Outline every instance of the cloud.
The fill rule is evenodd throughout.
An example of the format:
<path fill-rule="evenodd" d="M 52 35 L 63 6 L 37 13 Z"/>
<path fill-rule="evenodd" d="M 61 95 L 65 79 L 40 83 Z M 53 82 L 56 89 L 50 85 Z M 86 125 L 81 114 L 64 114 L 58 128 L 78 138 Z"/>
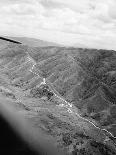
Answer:
<path fill-rule="evenodd" d="M 9 14 L 16 15 L 28 15 L 33 14 L 34 15 L 36 13 L 40 14 L 44 12 L 44 7 L 38 3 L 34 4 L 22 3 L 18 3 L 14 4 L 10 4 L 2 7 L 0 11 L 2 11 L 0 12 L 6 14 L 7 17 Z M 11 17 L 13 16 L 8 16 Z"/>
<path fill-rule="evenodd" d="M 111 0 L 113 1 L 110 1 L 109 6 L 109 14 L 111 18 L 116 19 L 116 1 L 115 0 Z"/>
<path fill-rule="evenodd" d="M 100 48 L 102 43 L 107 44 L 106 46 L 111 44 L 110 39 L 107 41 L 103 40 L 104 38 L 109 37 L 113 40 L 115 40 L 116 38 L 115 34 L 116 30 L 115 31 L 116 19 L 116 4 L 115 0 L 59 0 L 19 0 L 21 1 L 15 0 L 11 0 L 13 1 L 7 0 L 1 0 L 0 4 L 0 34 L 4 31 L 14 33 L 15 30 L 17 30 L 17 33 L 22 32 L 22 34 L 26 31 L 28 35 L 34 33 L 34 32 L 39 33 L 42 29 L 47 34 L 48 31 L 54 34 L 54 32 L 59 35 L 63 34 L 65 40 L 67 41 L 65 35 L 68 34 L 78 39 L 78 41 L 82 40 L 75 36 L 80 36 L 78 37 L 83 38 L 83 43 L 86 44 L 85 42 L 87 41 L 87 44 L 90 45 L 89 40 L 92 40 L 93 45 L 94 45 L 98 44 Z M 73 39 L 69 41 L 75 43 L 76 40 Z M 37 33 L 36 35 L 34 34 L 33 36 L 37 36 Z M 39 34 L 38 37 L 40 37 Z M 46 38 L 48 38 L 47 35 Z"/>

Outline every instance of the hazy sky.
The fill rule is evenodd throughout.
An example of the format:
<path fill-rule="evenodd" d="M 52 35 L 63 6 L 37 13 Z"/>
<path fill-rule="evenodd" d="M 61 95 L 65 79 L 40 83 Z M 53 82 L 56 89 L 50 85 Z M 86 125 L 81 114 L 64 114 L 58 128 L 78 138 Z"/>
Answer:
<path fill-rule="evenodd" d="M 20 36 L 24 36 L 43 39 L 46 40 L 64 44 L 69 45 L 83 44 L 89 47 L 99 48 L 103 48 L 116 49 L 116 0 L 0 0 L 0 34 L 5 35 Z"/>

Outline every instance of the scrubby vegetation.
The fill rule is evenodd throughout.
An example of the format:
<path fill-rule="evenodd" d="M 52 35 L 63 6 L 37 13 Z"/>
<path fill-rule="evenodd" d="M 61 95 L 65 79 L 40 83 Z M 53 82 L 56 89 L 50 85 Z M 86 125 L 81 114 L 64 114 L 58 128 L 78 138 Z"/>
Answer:
<path fill-rule="evenodd" d="M 53 92 L 49 91 L 49 87 L 46 85 L 42 85 L 39 87 L 35 87 L 30 90 L 30 95 L 35 98 L 43 98 L 41 97 L 45 96 L 49 99 L 48 100 L 55 94 Z"/>

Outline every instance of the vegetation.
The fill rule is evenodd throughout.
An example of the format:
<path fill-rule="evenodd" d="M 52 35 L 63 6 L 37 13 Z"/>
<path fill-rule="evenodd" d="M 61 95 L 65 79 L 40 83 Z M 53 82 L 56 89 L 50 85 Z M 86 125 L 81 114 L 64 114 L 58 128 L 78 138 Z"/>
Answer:
<path fill-rule="evenodd" d="M 115 106 L 116 104 L 116 55 L 115 51 L 100 50 L 92 49 L 88 49 L 61 47 L 29 47 L 22 45 L 7 45 L 6 47 L 2 47 L 2 49 L 0 52 L 0 59 L 1 61 L 0 66 L 1 74 L 11 82 L 6 84 L 17 90 L 23 94 L 28 92 L 29 93 L 28 97 L 30 97 L 27 103 L 31 105 L 30 109 L 36 105 L 35 109 L 39 109 L 38 115 L 36 119 L 34 118 L 36 125 L 42 128 L 47 133 L 54 136 L 57 141 L 57 145 L 61 144 L 62 148 L 64 148 L 73 155 L 112 155 L 114 154 L 113 150 L 100 143 L 95 142 L 94 133 L 93 129 L 88 125 L 88 129 L 86 128 L 86 132 L 84 133 L 82 123 L 76 120 L 80 119 L 76 115 L 70 114 L 66 111 L 68 109 L 58 106 L 54 105 L 50 100 L 54 94 L 49 88 L 49 84 L 45 85 L 38 86 L 42 81 L 43 77 L 50 82 L 53 87 L 61 96 L 67 100 L 70 99 L 75 109 L 80 107 L 80 110 L 83 114 L 85 111 L 87 118 L 96 121 L 101 127 L 105 127 L 113 133 L 114 126 L 111 124 L 116 124 Z M 30 69 L 33 65 L 29 63 L 26 64 L 28 55 L 36 62 L 35 66 L 32 70 L 33 73 L 30 73 Z M 15 98 L 12 93 L 3 94 L 10 98 Z M 47 104 L 43 104 L 42 97 L 46 97 L 48 102 Z M 41 77 L 37 76 L 36 73 L 40 75 Z M 30 103 L 32 98 L 33 102 Z M 87 127 L 87 124 L 84 125 Z M 91 138 L 90 135 L 90 131 L 91 133 Z M 48 115 L 48 111 L 50 112 Z"/>
<path fill-rule="evenodd" d="M 49 99 L 48 100 L 54 95 L 54 93 L 48 90 L 48 87 L 43 85 L 43 87 L 36 87 L 31 89 L 30 94 L 32 97 L 37 98 L 43 98 L 41 97 L 45 96 Z"/>

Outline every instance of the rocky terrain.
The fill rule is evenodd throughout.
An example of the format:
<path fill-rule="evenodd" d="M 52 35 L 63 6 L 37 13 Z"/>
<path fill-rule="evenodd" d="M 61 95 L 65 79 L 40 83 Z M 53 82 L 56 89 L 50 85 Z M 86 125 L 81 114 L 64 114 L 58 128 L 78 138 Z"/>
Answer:
<path fill-rule="evenodd" d="M 18 113 L 21 113 L 30 123 L 35 128 L 43 130 L 46 137 L 49 135 L 55 140 L 55 146 L 65 154 L 74 155 L 116 155 L 116 51 L 101 50 L 93 49 L 88 49 L 68 47 L 49 46 L 43 47 L 30 47 L 23 44 L 19 45 L 11 43 L 1 45 L 0 49 L 0 100 L 9 106 L 13 105 Z"/>

